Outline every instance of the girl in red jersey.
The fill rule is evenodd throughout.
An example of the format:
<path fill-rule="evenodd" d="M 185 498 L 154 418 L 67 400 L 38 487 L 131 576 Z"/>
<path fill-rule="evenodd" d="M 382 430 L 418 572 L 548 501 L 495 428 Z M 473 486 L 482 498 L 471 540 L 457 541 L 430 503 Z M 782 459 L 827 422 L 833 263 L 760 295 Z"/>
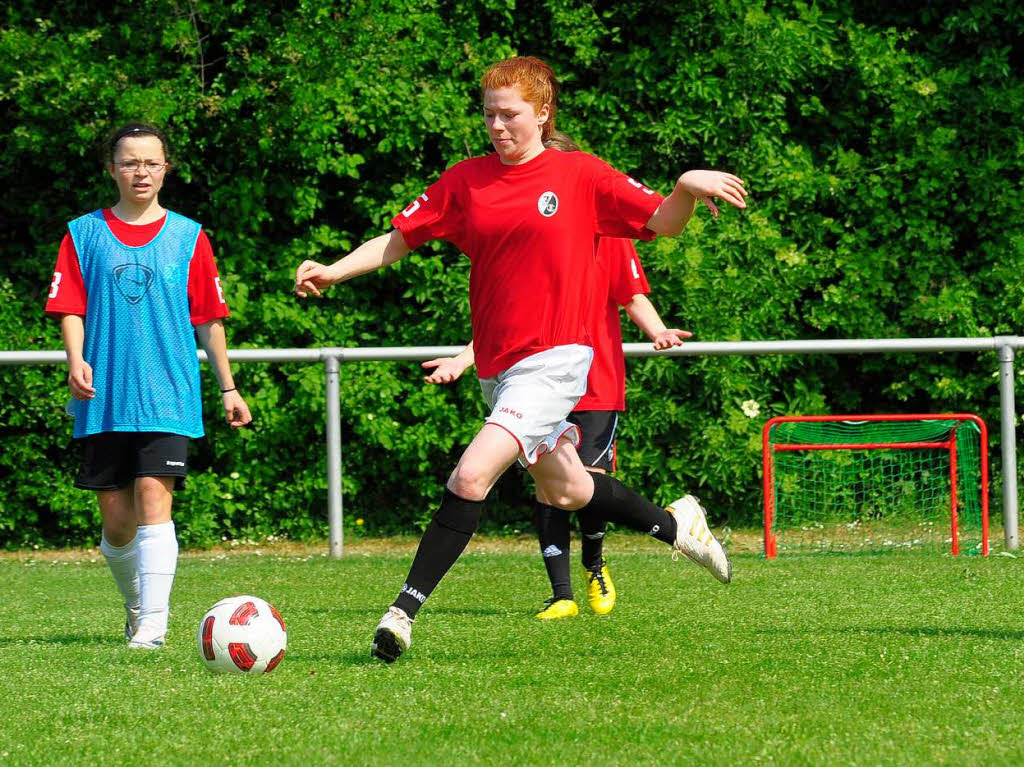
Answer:
<path fill-rule="evenodd" d="M 615 469 L 616 437 L 619 415 L 625 408 L 625 360 L 623 355 L 619 308 L 623 307 L 637 326 L 641 328 L 659 350 L 681 345 L 691 334 L 684 330 L 667 328 L 647 296 L 649 287 L 636 251 L 630 240 L 602 238 L 598 245 L 592 299 L 587 322 L 594 351 L 594 360 L 588 375 L 587 391 L 566 420 L 580 428 L 581 436 L 578 453 L 587 471 L 604 474 Z M 535 617 L 547 620 L 578 616 L 578 607 L 572 590 L 569 559 L 570 541 L 569 516 L 547 503 L 538 490 L 533 517 L 542 556 L 553 593 Z M 616 600 L 616 590 L 603 555 L 606 522 L 590 517 L 580 517 L 583 565 L 590 607 L 598 615 L 608 614 L 613 608 Z M 471 342 L 458 356 L 427 360 L 422 366 L 431 370 L 424 381 L 434 384 L 450 383 L 458 379 L 475 361 Z M 565 134 L 557 132 L 543 145 L 561 151 L 579 151 L 579 147 Z"/>
<path fill-rule="evenodd" d="M 596 237 L 643 239 L 682 233 L 698 201 L 717 197 L 743 209 L 746 192 L 740 178 L 716 171 L 689 171 L 678 178 L 671 194 L 664 198 L 587 153 L 546 151 L 542 142 L 553 132 L 558 85 L 550 66 L 533 57 L 518 57 L 494 64 L 481 79 L 484 118 L 495 153 L 456 164 L 392 221 L 394 230 L 370 240 L 330 266 L 307 260 L 296 269 L 296 295 L 321 295 L 321 289 L 394 263 L 431 238 L 449 240 L 471 260 L 470 301 L 475 356 L 482 389 L 492 409 L 485 423 L 461 457 L 447 483 L 442 503 L 425 531 L 401 593 L 377 625 L 371 652 L 390 663 L 410 646 L 412 623 L 418 610 L 462 552 L 479 524 L 484 499 L 503 472 L 520 457 L 550 505 L 645 531 L 708 568 L 724 583 L 732 578 L 728 558 L 707 527 L 704 511 L 691 495 L 662 509 L 608 476 L 587 472 L 575 450 L 581 434 L 566 418 L 584 393 L 593 354 L 585 324 Z"/>
<path fill-rule="evenodd" d="M 94 211 L 71 221 L 61 245 L 46 307 L 47 314 L 60 318 L 68 364 L 69 412 L 75 417 L 74 436 L 82 444 L 82 463 L 74 486 L 96 492 L 103 522 L 101 549 L 125 601 L 128 647 L 154 650 L 164 645 L 178 546 L 171 514 L 172 490 L 183 488 L 188 438 L 203 436 L 196 335 L 205 348 L 221 389 L 226 421 L 235 428 L 251 422 L 248 407 L 235 388 L 228 361 L 222 318 L 228 316 L 210 243 L 199 224 L 160 206 L 158 196 L 169 168 L 165 135 L 155 127 L 135 122 L 114 132 L 107 145 L 107 169 L 120 194 L 114 207 Z"/>

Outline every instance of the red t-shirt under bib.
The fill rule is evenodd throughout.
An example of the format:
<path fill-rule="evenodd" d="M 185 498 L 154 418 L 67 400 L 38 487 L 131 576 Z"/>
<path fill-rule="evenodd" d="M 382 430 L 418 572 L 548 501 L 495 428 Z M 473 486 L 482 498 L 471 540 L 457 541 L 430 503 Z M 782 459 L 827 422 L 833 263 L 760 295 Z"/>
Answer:
<path fill-rule="evenodd" d="M 211 244 L 204 231 L 200 230 L 190 264 L 187 288 L 191 323 L 196 326 L 230 315 L 224 298 Z M 55 316 L 66 314 L 85 315 L 87 307 L 87 294 L 76 250 L 70 234 L 65 234 L 60 246 L 52 283 L 45 310 L 48 315 Z M 166 216 L 148 224 L 136 225 L 119 220 L 110 209 L 103 209 L 104 218 L 116 240 L 130 247 L 145 246 L 160 232 L 166 220 Z"/>

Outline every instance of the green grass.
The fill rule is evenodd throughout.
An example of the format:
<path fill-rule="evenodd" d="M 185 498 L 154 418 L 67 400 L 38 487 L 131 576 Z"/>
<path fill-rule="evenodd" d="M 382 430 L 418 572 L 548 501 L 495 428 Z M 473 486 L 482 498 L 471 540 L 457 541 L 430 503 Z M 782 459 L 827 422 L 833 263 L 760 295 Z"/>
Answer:
<path fill-rule="evenodd" d="M 1021 561 L 1007 557 L 961 559 L 915 554 L 780 558 L 769 563 L 753 555 L 734 556 L 734 583 L 726 588 L 686 560 L 673 563 L 662 545 L 617 533 L 607 545 L 620 600 L 611 616 L 591 615 L 549 624 L 531 618 L 546 589 L 542 566 L 531 545 L 490 541 L 473 545 L 420 614 L 411 651 L 390 667 L 369 660 L 368 647 L 374 626 L 404 578 L 412 553 L 410 546 L 353 545 L 344 560 L 277 553 L 191 556 L 179 564 L 169 645 L 157 653 L 127 652 L 118 636 L 123 613 L 101 557 L 64 561 L 0 559 L 3 602 L 0 623 L 0 764 L 580 764 L 1019 764 L 1024 762 L 1024 687 L 1020 677 L 1024 632 L 1019 605 L 1024 579 Z M 255 593 L 277 604 L 289 626 L 289 653 L 274 674 L 257 678 L 212 675 L 200 665 L 193 634 L 204 610 L 227 594 Z"/>

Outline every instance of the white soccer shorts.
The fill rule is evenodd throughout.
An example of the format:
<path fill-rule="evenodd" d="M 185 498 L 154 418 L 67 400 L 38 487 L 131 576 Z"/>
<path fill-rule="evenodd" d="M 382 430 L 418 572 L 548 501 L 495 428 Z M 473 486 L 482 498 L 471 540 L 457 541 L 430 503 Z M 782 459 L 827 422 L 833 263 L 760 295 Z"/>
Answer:
<path fill-rule="evenodd" d="M 580 441 L 580 429 L 566 419 L 587 389 L 587 379 L 594 351 L 587 346 L 573 344 L 555 347 L 526 357 L 495 376 L 480 380 L 484 397 L 492 411 L 484 421 L 502 427 L 516 439 L 520 447 L 520 463 L 526 467 L 534 465 L 542 454 L 553 451 L 560 437 L 568 437 L 578 448 Z"/>

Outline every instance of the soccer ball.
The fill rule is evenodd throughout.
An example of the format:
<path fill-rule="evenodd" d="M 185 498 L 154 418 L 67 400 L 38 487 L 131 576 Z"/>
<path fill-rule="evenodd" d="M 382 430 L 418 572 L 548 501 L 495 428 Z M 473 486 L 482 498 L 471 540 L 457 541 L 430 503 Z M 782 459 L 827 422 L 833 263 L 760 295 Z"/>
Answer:
<path fill-rule="evenodd" d="M 204 616 L 199 626 L 197 640 L 199 656 L 209 670 L 221 673 L 270 673 L 280 662 L 285 654 L 287 639 L 285 624 L 279 612 L 267 602 L 257 597 L 244 595 L 225 598 L 215 604 Z"/>

